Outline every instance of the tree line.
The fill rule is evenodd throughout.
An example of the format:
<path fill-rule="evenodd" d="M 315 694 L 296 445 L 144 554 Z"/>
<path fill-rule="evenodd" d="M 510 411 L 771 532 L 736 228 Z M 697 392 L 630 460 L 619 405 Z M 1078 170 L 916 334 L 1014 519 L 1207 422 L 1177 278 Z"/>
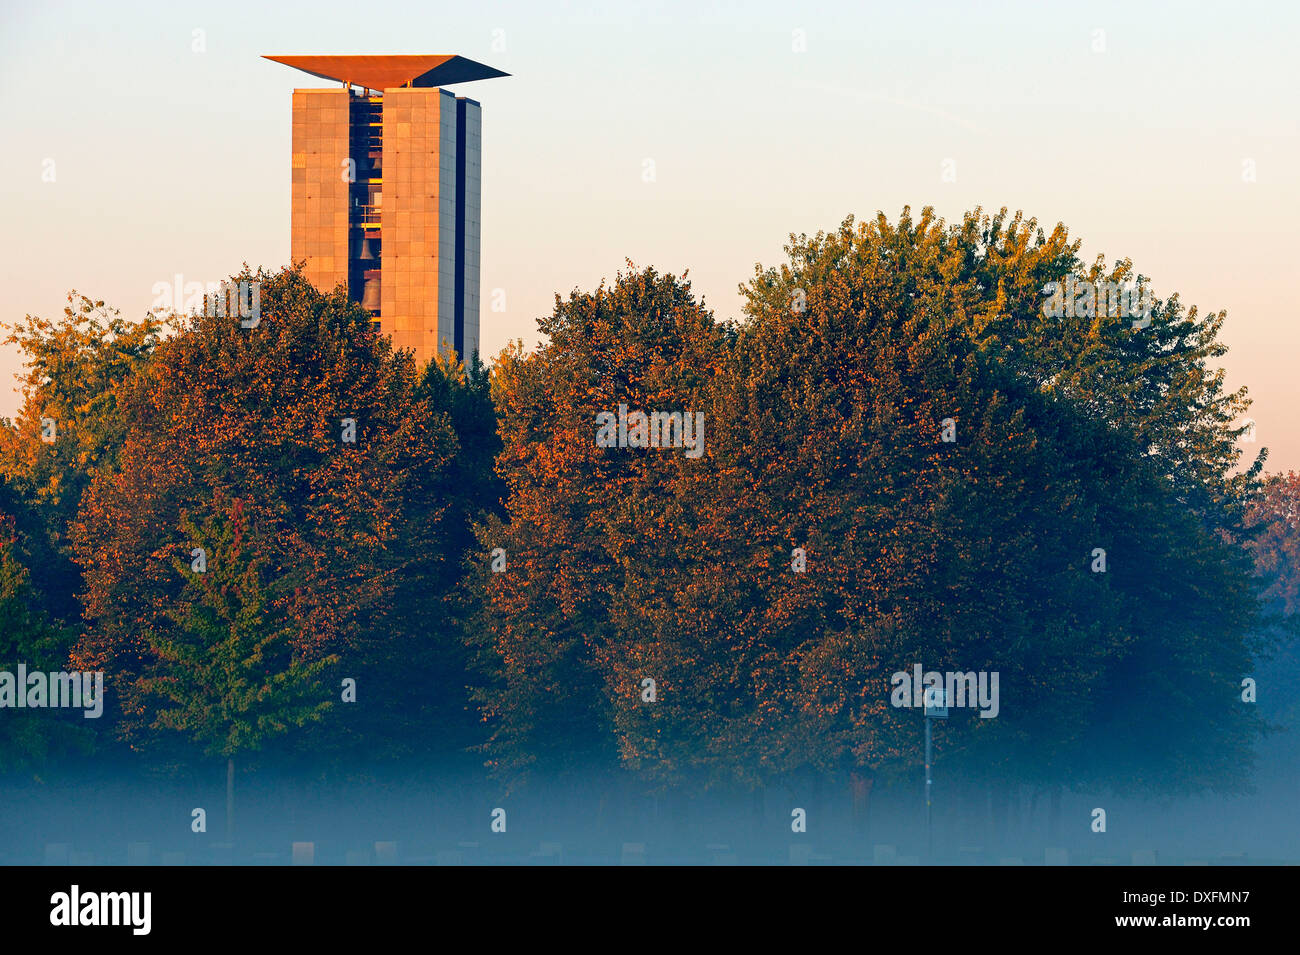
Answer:
<path fill-rule="evenodd" d="M 1001 704 L 994 720 L 957 712 L 936 728 L 937 756 L 975 780 L 1172 792 L 1242 788 L 1265 720 L 1242 689 L 1279 645 L 1293 657 L 1300 485 L 1241 458 L 1247 391 L 1227 391 L 1216 365 L 1225 313 L 1203 314 L 1168 294 L 1140 329 L 1124 315 L 1043 309 L 1044 286 L 1063 280 L 1149 284 L 1128 261 L 1084 263 L 1064 227 L 976 209 L 956 223 L 904 211 L 792 238 L 780 266 L 754 269 L 739 321 L 719 320 L 683 277 L 631 265 L 595 289 L 557 297 L 537 349 L 509 346 L 491 364 L 445 356 L 422 366 L 392 346 L 342 288 L 322 295 L 294 267 L 231 277 L 260 283 L 261 320 L 251 329 L 224 315 L 152 315 L 137 323 L 75 292 L 61 321 L 29 316 L 6 327 L 26 357 L 21 414 L 0 431 L 0 668 L 104 670 L 108 688 L 102 720 L 52 710 L 0 711 L 0 769 L 33 773 L 93 750 L 169 767 L 199 759 L 337 767 L 464 757 L 513 784 L 594 771 L 656 789 L 699 784 L 755 788 L 802 773 L 892 778 L 915 770 L 922 748 L 918 711 L 890 705 L 891 674 L 912 669 L 998 672 Z M 703 415 L 703 453 L 595 440 L 619 408 Z"/>

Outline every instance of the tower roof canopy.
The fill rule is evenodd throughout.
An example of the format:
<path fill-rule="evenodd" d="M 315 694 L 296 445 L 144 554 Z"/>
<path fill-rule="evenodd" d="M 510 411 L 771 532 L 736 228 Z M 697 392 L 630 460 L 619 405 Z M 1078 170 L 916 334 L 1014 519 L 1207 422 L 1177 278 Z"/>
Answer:
<path fill-rule="evenodd" d="M 300 55 L 274 56 L 266 55 L 266 59 L 281 63 L 321 78 L 379 90 L 410 85 L 414 87 L 436 87 L 478 80 L 508 76 L 508 74 L 458 55 Z"/>

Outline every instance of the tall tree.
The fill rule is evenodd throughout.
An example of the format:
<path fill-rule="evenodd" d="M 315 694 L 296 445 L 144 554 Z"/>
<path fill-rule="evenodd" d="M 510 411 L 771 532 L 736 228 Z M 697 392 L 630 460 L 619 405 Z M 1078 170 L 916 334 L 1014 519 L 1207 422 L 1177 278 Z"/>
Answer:
<path fill-rule="evenodd" d="M 51 672 L 63 670 L 66 659 L 68 636 L 61 628 L 51 622 L 39 604 L 30 582 L 30 574 L 21 559 L 21 547 L 12 512 L 17 509 L 8 488 L 0 481 L 0 670 L 16 681 L 18 664 L 24 664 L 29 672 Z M 42 773 L 54 757 L 87 751 L 92 741 L 81 712 L 69 713 L 47 708 L 12 709 L 14 700 L 9 700 L 0 715 L 0 772 Z M 15 692 L 25 692 L 27 687 L 14 685 Z"/>
<path fill-rule="evenodd" d="M 728 333 L 694 297 L 686 280 L 649 269 L 628 271 L 592 293 L 574 292 L 538 324 L 549 341 L 533 355 L 509 350 L 494 367 L 493 390 L 502 449 L 496 466 L 507 488 L 506 521 L 494 516 L 481 527 L 471 588 L 478 604 L 466 627 L 488 679 L 476 695 L 490 728 L 489 760 L 503 775 L 520 780 L 534 771 L 559 772 L 612 765 L 618 756 L 611 732 L 611 705 L 641 694 L 640 681 L 653 673 L 630 673 L 616 663 L 628 644 L 645 638 L 627 624 L 639 612 L 627 591 L 653 576 L 664 555 L 660 539 L 673 531 L 662 510 L 674 484 L 695 462 L 685 452 L 596 447 L 596 415 L 627 410 L 699 411 L 705 390 L 724 358 Z"/>
<path fill-rule="evenodd" d="M 300 730 L 267 745 L 278 753 L 299 752 L 318 763 L 327 757 L 357 760 L 447 745 L 427 716 L 438 709 L 438 686 L 463 686 L 451 635 L 413 628 L 418 619 L 402 610 L 396 598 L 403 575 L 412 564 L 448 564 L 445 483 L 458 446 L 447 411 L 432 405 L 409 353 L 397 353 L 341 291 L 322 296 L 297 270 L 236 275 L 231 281 L 259 282 L 260 316 L 255 324 L 207 310 L 162 344 L 124 397 L 127 428 L 118 470 L 96 474 L 73 529 L 77 556 L 85 578 L 86 633 L 75 650 L 77 660 L 109 670 L 120 693 L 120 734 L 135 747 L 162 745 L 173 727 L 161 718 L 156 691 L 183 666 L 173 651 L 178 614 L 197 627 L 195 581 L 177 574 L 174 561 L 200 546 L 190 528 L 219 528 L 225 500 L 238 500 L 259 577 L 255 587 L 248 568 L 227 567 L 228 585 L 254 602 L 249 617 L 233 595 L 228 617 L 239 622 L 238 647 L 287 646 L 290 657 L 280 669 L 298 689 L 318 662 L 337 657 L 336 684 L 319 683 L 315 702 L 339 702 Z M 216 709 L 188 715 L 184 732 L 202 739 L 231 738 L 219 723 L 202 732 L 195 721 Z M 355 703 L 345 701 L 342 679 L 355 680 Z M 196 646 L 227 627 L 219 616 Z M 290 693 L 277 703 L 290 708 L 307 705 Z"/>
<path fill-rule="evenodd" d="M 138 702 L 154 715 L 150 729 L 175 732 L 199 744 L 207 755 L 225 758 L 227 765 L 227 836 L 233 834 L 235 757 L 264 750 L 268 743 L 319 719 L 335 702 L 321 694 L 323 679 L 339 661 L 337 654 L 309 659 L 293 652 L 299 622 L 277 611 L 267 571 L 275 556 L 245 520 L 242 500 L 229 501 L 219 490 L 201 525 L 184 513 L 178 527 L 199 554 L 184 553 L 171 561 L 175 573 L 184 580 L 176 600 L 163 607 L 165 619 L 145 633 L 150 666 L 135 688 Z"/>
<path fill-rule="evenodd" d="M 765 421 L 819 421 L 770 448 L 756 441 L 754 473 L 785 476 L 777 491 L 813 512 L 829 507 L 848 521 L 807 520 L 816 529 L 839 528 L 823 577 L 850 581 L 823 633 L 790 657 L 824 661 L 804 674 L 803 709 L 834 724 L 844 709 L 855 715 L 849 738 L 858 759 L 878 767 L 916 764 L 916 722 L 883 702 L 844 694 L 846 688 L 885 686 L 876 665 L 935 661 L 934 669 L 999 669 L 1004 703 L 998 719 L 946 724 L 944 746 L 1003 778 L 1099 779 L 1122 787 L 1235 785 L 1258 723 L 1236 696 L 1258 610 L 1236 540 L 1253 488 L 1253 471 L 1236 476 L 1233 417 L 1249 407 L 1244 393 L 1223 394 L 1221 373 L 1210 369 L 1222 315 L 1203 322 L 1170 299 L 1159 303 L 1146 330 L 1121 315 L 1070 315 L 1064 325 L 1043 310 L 1043 285 L 1066 278 L 1079 264 L 1061 226 L 1048 238 L 1033 223 L 972 213 L 951 229 L 928 210 L 915 222 L 905 209 L 897 224 L 879 219 L 792 241 L 781 269 L 760 269 L 746 290 L 750 320 L 741 338 L 742 373 Z M 1107 551 L 1109 571 L 1090 574 L 1096 548 Z M 946 447 L 939 426 L 947 419 L 956 430 Z M 844 654 L 868 666 L 844 670 Z M 1132 270 L 1126 262 L 1109 278 L 1124 279 Z M 1105 279 L 1098 267 L 1078 278 Z"/>
<path fill-rule="evenodd" d="M 53 320 L 30 315 L 15 323 L 0 322 L 6 344 L 19 346 L 26 362 L 18 379 L 24 395 L 18 421 L 0 421 L 0 473 L 29 504 L 41 528 L 27 528 L 36 561 L 32 568 L 42 606 L 56 618 L 72 624 L 80 614 L 74 598 L 81 585 L 71 552 L 68 528 L 96 471 L 113 469 L 126 432 L 119 406 L 118 386 L 140 371 L 171 324 L 167 317 L 149 314 L 136 323 L 124 320 L 116 309 L 72 291 L 61 319 Z"/>

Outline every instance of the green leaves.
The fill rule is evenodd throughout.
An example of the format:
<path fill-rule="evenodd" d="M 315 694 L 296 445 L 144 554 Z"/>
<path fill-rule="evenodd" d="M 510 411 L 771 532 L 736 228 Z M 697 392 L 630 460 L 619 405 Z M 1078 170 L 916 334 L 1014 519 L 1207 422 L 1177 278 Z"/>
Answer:
<path fill-rule="evenodd" d="M 200 743 L 208 755 L 227 757 L 262 749 L 270 740 L 317 720 L 334 704 L 323 692 L 326 674 L 340 661 L 337 654 L 310 660 L 294 653 L 294 627 L 279 616 L 266 573 L 268 560 L 255 528 L 246 528 L 240 504 L 219 494 L 201 526 L 186 514 L 179 527 L 207 556 L 205 573 L 195 573 L 187 560 L 174 561 L 175 570 L 186 580 L 177 601 L 164 610 L 169 626 L 160 627 L 146 638 L 154 659 L 148 674 L 137 684 L 142 697 L 155 712 L 152 728 L 180 732 Z"/>
<path fill-rule="evenodd" d="M 7 487 L 0 483 L 0 670 L 14 675 L 20 662 L 31 671 L 59 671 L 65 669 L 68 634 L 52 623 L 39 607 L 28 570 L 20 560 L 20 548 Z M 0 716 L 0 771 L 41 772 L 53 755 L 84 751 L 89 747 L 90 739 L 81 712 L 69 713 L 48 709 L 6 710 Z"/>

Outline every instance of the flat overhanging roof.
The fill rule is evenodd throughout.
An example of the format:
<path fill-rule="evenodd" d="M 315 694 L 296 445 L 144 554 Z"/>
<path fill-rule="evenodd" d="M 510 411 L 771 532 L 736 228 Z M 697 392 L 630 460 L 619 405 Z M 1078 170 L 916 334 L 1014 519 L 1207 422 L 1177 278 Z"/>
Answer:
<path fill-rule="evenodd" d="M 507 76 L 508 74 L 458 55 L 299 55 L 275 56 L 265 55 L 266 59 L 286 65 L 321 78 L 377 90 L 401 87 L 408 85 L 415 87 L 434 87 Z"/>

